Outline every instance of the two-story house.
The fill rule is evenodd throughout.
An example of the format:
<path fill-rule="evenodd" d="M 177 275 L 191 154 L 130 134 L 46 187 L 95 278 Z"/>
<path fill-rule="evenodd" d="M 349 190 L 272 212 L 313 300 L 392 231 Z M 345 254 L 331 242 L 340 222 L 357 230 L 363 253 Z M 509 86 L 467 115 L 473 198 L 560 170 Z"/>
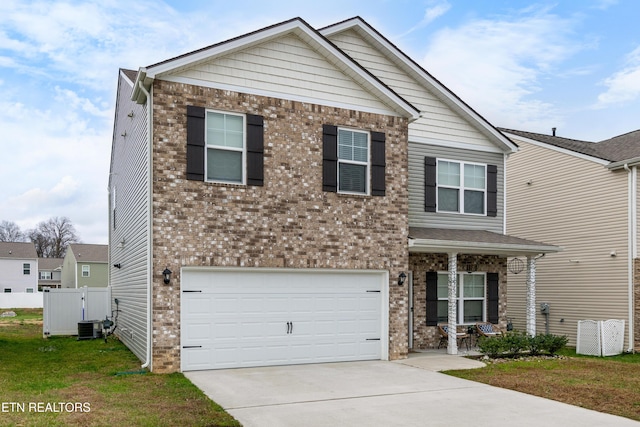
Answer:
<path fill-rule="evenodd" d="M 43 288 L 61 288 L 61 283 L 62 267 L 64 259 L 62 258 L 38 258 L 38 291 L 42 291 Z"/>
<path fill-rule="evenodd" d="M 38 287 L 38 257 L 33 243 L 15 242 L 0 242 L 0 292 L 5 293 L 33 293 L 37 291 Z"/>
<path fill-rule="evenodd" d="M 109 250 L 108 245 L 86 244 L 73 243 L 69 244 L 62 263 L 61 286 L 63 288 L 100 287 L 106 287 L 108 284 L 108 269 Z"/>
<path fill-rule="evenodd" d="M 638 259 L 638 224 L 639 220 L 638 167 L 640 163 L 640 130 L 598 142 L 582 141 L 555 135 L 555 129 L 550 135 L 507 129 L 501 130 L 521 147 L 519 152 L 508 159 L 509 232 L 531 239 L 551 239 L 565 249 L 561 253 L 551 254 L 540 260 L 537 278 L 537 300 L 548 305 L 548 312 L 538 317 L 538 330 L 569 336 L 571 345 L 576 345 L 578 321 L 620 319 L 625 321 L 625 350 L 640 351 L 640 263 Z M 509 315 L 517 326 L 521 326 L 524 319 L 524 308 L 520 299 L 525 292 L 523 275 L 509 274 Z"/>
<path fill-rule="evenodd" d="M 147 366 L 158 372 L 319 362 L 405 358 L 410 348 L 429 348 L 438 342 L 436 323 L 471 324 L 481 320 L 505 323 L 507 255 L 527 256 L 530 287 L 535 285 L 535 256 L 559 248 L 504 235 L 504 158 L 518 147 L 364 21 L 357 17 L 319 30 L 297 18 L 134 71 L 120 70 L 110 173 L 110 283 L 113 297 L 118 299 L 120 338 Z M 455 334 L 450 334 L 449 352 L 457 352 Z"/>

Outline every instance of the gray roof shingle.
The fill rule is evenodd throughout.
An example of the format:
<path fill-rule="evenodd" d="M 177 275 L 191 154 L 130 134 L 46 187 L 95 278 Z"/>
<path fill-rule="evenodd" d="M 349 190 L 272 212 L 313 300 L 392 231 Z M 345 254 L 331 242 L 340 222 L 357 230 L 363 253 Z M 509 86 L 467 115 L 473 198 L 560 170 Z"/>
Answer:
<path fill-rule="evenodd" d="M 555 136 L 516 130 L 512 129 L 498 128 L 502 132 L 508 133 L 552 145 L 572 151 L 612 162 L 617 162 L 640 157 L 640 129 L 599 142 L 592 142 L 572 139 Z"/>
<path fill-rule="evenodd" d="M 26 243 L 22 242 L 0 242 L 0 258 L 30 259 L 37 259 L 38 257 L 35 249 L 35 245 L 31 242 Z"/>
<path fill-rule="evenodd" d="M 105 263 L 109 262 L 108 261 L 108 245 L 84 244 L 70 244 L 69 248 L 73 253 L 77 261 Z"/>

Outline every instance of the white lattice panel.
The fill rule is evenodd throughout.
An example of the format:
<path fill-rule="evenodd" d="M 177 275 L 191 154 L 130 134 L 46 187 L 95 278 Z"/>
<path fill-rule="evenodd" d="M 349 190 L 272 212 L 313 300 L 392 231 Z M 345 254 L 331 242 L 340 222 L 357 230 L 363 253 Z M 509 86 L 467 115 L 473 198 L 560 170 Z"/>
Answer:
<path fill-rule="evenodd" d="M 577 354 L 601 356 L 601 345 L 600 338 L 601 338 L 599 322 L 592 320 L 582 320 L 578 322 L 578 329 L 576 350 Z"/>
<path fill-rule="evenodd" d="M 611 319 L 609 320 L 600 322 L 602 350 L 602 355 L 605 356 L 617 355 L 623 353 L 624 339 L 624 334 L 625 320 Z"/>

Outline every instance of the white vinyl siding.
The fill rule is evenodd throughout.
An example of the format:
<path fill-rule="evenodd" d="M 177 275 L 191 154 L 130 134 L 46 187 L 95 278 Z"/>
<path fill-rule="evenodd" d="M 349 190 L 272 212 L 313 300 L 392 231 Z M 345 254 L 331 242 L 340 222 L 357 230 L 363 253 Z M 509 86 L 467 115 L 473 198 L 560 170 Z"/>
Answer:
<path fill-rule="evenodd" d="M 118 298 L 121 311 L 118 316 L 118 329 L 126 332 L 118 334 L 120 338 L 140 360 L 144 361 L 146 357 L 147 323 L 147 307 L 148 265 L 149 259 L 148 248 L 151 226 L 148 219 L 148 213 L 150 209 L 148 173 L 149 163 L 147 124 L 147 108 L 149 104 L 139 105 L 129 100 L 132 88 L 128 80 L 121 76 L 118 88 L 119 93 L 112 149 L 112 167 L 110 178 L 110 188 L 118 188 L 117 196 L 118 216 L 116 229 L 110 229 L 109 238 L 110 261 L 109 266 L 109 281 L 112 288 L 112 310 L 116 308 L 113 299 Z M 112 265 L 117 263 L 122 264 L 120 270 Z M 126 131 L 126 138 L 120 137 Z M 128 116 L 133 111 L 132 117 Z"/>
<path fill-rule="evenodd" d="M 493 144 L 480 132 L 406 72 L 401 69 L 361 37 L 353 29 L 329 36 L 329 39 L 392 89 L 423 113 L 420 119 L 409 124 L 409 139 L 416 138 L 471 144 L 483 147 L 496 148 Z"/>
<path fill-rule="evenodd" d="M 564 250 L 537 260 L 536 279 L 536 301 L 550 303 L 550 333 L 569 336 L 569 345 L 575 345 L 578 320 L 624 319 L 628 326 L 628 263 L 627 172 L 623 170 L 612 172 L 600 164 L 513 138 L 520 148 L 519 152 L 510 156 L 507 165 L 508 216 L 507 234 L 560 246 Z M 508 273 L 508 315 L 519 330 L 525 328 L 526 270 L 518 274 Z M 537 332 L 545 332 L 544 318 L 537 305 Z M 628 337 L 625 332 L 625 343 Z"/>
<path fill-rule="evenodd" d="M 276 39 L 221 57 L 160 77 L 167 80 L 191 81 L 195 84 L 204 86 L 211 85 L 232 90 L 252 91 L 266 94 L 277 94 L 281 97 L 289 95 L 289 99 L 326 100 L 333 104 L 365 107 L 382 111 L 390 111 L 389 107 L 363 89 L 362 87 L 298 37 L 292 34 L 288 34 Z"/>
<path fill-rule="evenodd" d="M 504 197 L 504 171 L 502 154 L 453 148 L 410 142 L 409 147 L 409 226 L 416 227 L 477 229 L 492 231 L 498 233 L 503 233 Z M 462 214 L 455 212 L 425 212 L 425 170 L 424 161 L 425 157 L 434 157 L 440 159 L 454 159 L 459 162 L 484 166 L 491 164 L 497 166 L 497 216 L 493 217 L 475 214 Z M 485 196 L 485 213 L 486 211 L 486 194 Z"/>

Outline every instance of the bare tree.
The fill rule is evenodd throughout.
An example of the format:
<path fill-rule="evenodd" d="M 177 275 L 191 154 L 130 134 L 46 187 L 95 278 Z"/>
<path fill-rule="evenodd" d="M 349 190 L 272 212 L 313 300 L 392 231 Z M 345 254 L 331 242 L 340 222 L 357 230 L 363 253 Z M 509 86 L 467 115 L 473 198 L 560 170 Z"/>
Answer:
<path fill-rule="evenodd" d="M 0 222 L 0 241 L 5 242 L 24 242 L 26 237 L 19 227 L 15 222 L 4 220 Z"/>
<path fill-rule="evenodd" d="M 46 257 L 63 258 L 66 252 L 67 246 L 71 243 L 77 243 L 80 241 L 77 235 L 75 228 L 71 222 L 67 217 L 53 217 L 48 220 L 39 223 L 37 227 L 28 233 L 29 238 L 34 244 L 39 257 Z"/>

